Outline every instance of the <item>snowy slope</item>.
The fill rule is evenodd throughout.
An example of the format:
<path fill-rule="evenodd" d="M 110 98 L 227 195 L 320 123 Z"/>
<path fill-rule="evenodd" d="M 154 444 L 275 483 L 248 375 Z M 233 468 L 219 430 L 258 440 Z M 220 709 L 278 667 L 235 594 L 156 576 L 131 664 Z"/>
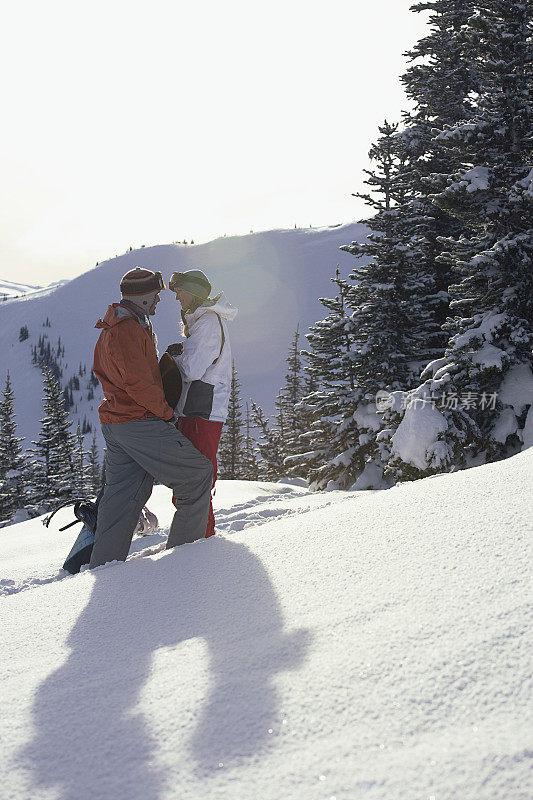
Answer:
<path fill-rule="evenodd" d="M 285 358 L 297 324 L 304 333 L 313 322 L 327 314 L 317 298 L 330 295 L 335 288 L 330 280 L 338 263 L 346 275 L 355 263 L 353 257 L 339 250 L 340 246 L 367 235 L 363 225 L 353 224 L 321 229 L 277 230 L 237 237 L 224 237 L 199 246 L 164 245 L 133 251 L 103 263 L 45 296 L 14 303 L 0 303 L 0 351 L 2 355 L 0 378 L 2 389 L 8 369 L 13 380 L 19 435 L 26 437 L 28 443 L 37 436 L 42 415 L 42 385 L 40 371 L 31 364 L 31 348 L 43 333 L 54 348 L 60 338 L 66 353 L 61 361 L 64 385 L 85 365 L 88 371 L 80 379 L 80 391 L 73 394 L 76 404 L 72 415 L 83 421 L 84 416 L 97 424 L 97 407 L 101 396 L 99 386 L 94 400 L 88 400 L 88 381 L 97 334 L 93 324 L 105 313 L 108 303 L 120 299 L 118 287 L 122 274 L 137 265 L 161 270 L 167 278 L 174 269 L 203 268 L 211 278 L 214 291 L 224 290 L 229 300 L 240 309 L 231 328 L 232 347 L 242 386 L 242 399 L 252 397 L 270 410 L 286 370 Z M 154 323 L 162 351 L 170 342 L 178 341 L 178 306 L 171 292 L 164 292 Z M 18 340 L 20 327 L 28 325 L 29 338 L 21 344 Z M 42 327 L 48 318 L 50 327 Z"/>
<path fill-rule="evenodd" d="M 249 800 L 523 800 L 531 798 L 531 689 L 528 653 L 528 535 L 531 531 L 531 484 L 533 448 L 504 461 L 375 492 L 311 494 L 296 485 L 220 482 L 216 497 L 219 536 L 161 553 L 162 533 L 136 541 L 129 561 L 62 578 L 56 573 L 74 534 L 44 529 L 38 519 L 0 530 L 3 636 L 0 783 L 4 800 Z M 168 491 L 159 486 L 150 502 L 166 531 L 170 517 Z"/>

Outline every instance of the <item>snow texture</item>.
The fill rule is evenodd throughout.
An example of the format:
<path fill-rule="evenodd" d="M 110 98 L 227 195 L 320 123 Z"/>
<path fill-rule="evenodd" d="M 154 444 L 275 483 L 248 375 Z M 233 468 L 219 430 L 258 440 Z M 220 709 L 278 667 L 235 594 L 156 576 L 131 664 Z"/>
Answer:
<path fill-rule="evenodd" d="M 487 167 L 477 166 L 467 171 L 463 174 L 462 181 L 457 185 L 466 187 L 465 188 L 468 194 L 479 190 L 485 190 L 489 188 L 489 171 Z"/>
<path fill-rule="evenodd" d="M 533 405 L 533 374 L 528 364 L 520 364 L 509 369 L 499 389 L 499 398 L 502 403 L 511 406 L 517 416 L 521 416 L 527 405 Z"/>
<path fill-rule="evenodd" d="M 374 431 L 378 431 L 381 425 L 381 420 L 377 412 L 376 403 L 372 402 L 373 403 L 366 404 L 360 403 L 357 408 L 354 414 L 354 419 L 358 427 L 363 429 L 367 428 Z"/>
<path fill-rule="evenodd" d="M 506 355 L 505 351 L 487 342 L 484 342 L 481 348 L 471 356 L 472 363 L 479 365 L 482 369 L 497 368 L 500 372 L 503 368 L 503 360 Z"/>
<path fill-rule="evenodd" d="M 500 387 L 499 396 L 500 401 L 506 406 L 499 415 L 492 429 L 492 435 L 498 442 L 505 443 L 508 437 L 518 431 L 517 418 L 523 413 L 527 406 L 533 407 L 533 374 L 528 364 L 522 364 L 515 366 L 508 370 Z M 525 428 L 520 433 L 524 448 L 531 446 L 527 426 L 531 424 L 528 411 Z"/>
<path fill-rule="evenodd" d="M 1 530 L 3 648 L 0 780 L 3 800 L 251 800 L 431 800 L 525 800 L 531 798 L 531 673 L 529 657 L 528 535 L 531 531 L 532 449 L 504 461 L 397 486 L 387 491 L 311 493 L 298 485 L 220 482 L 215 499 L 219 535 L 167 552 L 161 550 L 171 514 L 169 491 L 157 486 L 149 504 L 163 528 L 151 537 L 135 539 L 129 561 L 68 577 L 57 570 L 76 532 L 56 532 L 71 516 L 67 510 L 59 512 L 53 531 L 32 520 Z"/>
<path fill-rule="evenodd" d="M 372 462 L 368 462 L 359 476 L 351 488 L 353 490 L 366 490 L 371 488 L 378 489 L 382 487 L 383 483 L 383 466 Z"/>
<path fill-rule="evenodd" d="M 430 402 L 417 399 L 407 405 L 403 419 L 391 439 L 392 447 L 392 456 L 398 456 L 401 460 L 422 470 L 428 469 L 429 464 L 428 453 L 433 452 L 438 439 L 438 434 L 444 432 L 448 426 L 444 416 Z"/>
<path fill-rule="evenodd" d="M 504 444 L 509 436 L 517 431 L 517 423 L 516 416 L 512 408 L 507 407 L 502 410 L 498 416 L 492 428 L 492 435 L 495 440 L 503 444 Z"/>
<path fill-rule="evenodd" d="M 533 201 L 533 167 L 526 177 L 520 181 L 518 181 L 518 185 L 520 185 L 525 190 L 525 194 Z"/>
<path fill-rule="evenodd" d="M 492 338 L 494 334 L 507 320 L 507 315 L 504 313 L 496 313 L 490 312 L 486 314 L 478 314 L 474 315 L 473 320 L 476 327 L 472 327 L 464 333 L 454 336 L 452 340 L 457 348 L 470 345 L 472 339 L 476 339 L 488 341 Z"/>

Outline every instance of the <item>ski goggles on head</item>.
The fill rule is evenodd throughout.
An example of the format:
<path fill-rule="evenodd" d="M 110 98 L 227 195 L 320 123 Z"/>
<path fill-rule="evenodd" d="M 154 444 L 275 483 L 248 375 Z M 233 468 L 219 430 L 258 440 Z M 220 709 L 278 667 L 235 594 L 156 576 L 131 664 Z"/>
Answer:
<path fill-rule="evenodd" d="M 211 290 L 211 284 L 205 275 L 199 270 L 188 270 L 185 272 L 173 272 L 169 282 L 169 287 L 172 291 L 176 292 L 182 289 L 203 300 L 207 299 Z"/>
<path fill-rule="evenodd" d="M 169 289 L 175 292 L 180 289 L 185 281 L 185 275 L 180 272 L 173 272 L 170 278 L 169 283 Z"/>
<path fill-rule="evenodd" d="M 158 290 L 163 290 L 167 288 L 164 282 L 163 277 L 161 271 L 154 272 L 157 283 Z"/>

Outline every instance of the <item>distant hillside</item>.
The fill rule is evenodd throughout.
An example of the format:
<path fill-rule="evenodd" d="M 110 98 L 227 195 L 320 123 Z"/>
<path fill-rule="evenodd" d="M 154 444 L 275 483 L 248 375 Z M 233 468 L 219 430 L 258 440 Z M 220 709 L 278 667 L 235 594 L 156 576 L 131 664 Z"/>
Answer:
<path fill-rule="evenodd" d="M 61 285 L 65 284 L 68 281 L 58 281 L 44 287 L 12 282 L 0 278 L 0 303 L 18 300 L 25 300 L 49 294 Z"/>
<path fill-rule="evenodd" d="M 16 283 L 6 280 L 0 278 L 0 303 L 18 297 L 20 297 L 35 292 L 43 287 L 29 285 L 21 283 Z"/>
<path fill-rule="evenodd" d="M 339 246 L 366 237 L 366 229 L 360 223 L 329 228 L 277 230 L 237 237 L 223 237 L 202 245 L 163 245 L 131 251 L 103 263 L 72 281 L 44 289 L 32 288 L 34 292 L 19 301 L 0 303 L 0 347 L 2 354 L 0 386 L 4 385 L 6 373 L 10 371 L 14 388 L 19 435 L 26 437 L 26 446 L 38 435 L 42 413 L 42 387 L 40 370 L 32 364 L 33 348 L 48 348 L 57 355 L 62 372 L 62 385 L 67 387 L 73 402 L 71 414 L 99 432 L 97 408 L 101 398 L 99 386 L 91 386 L 90 379 L 93 351 L 97 336 L 94 324 L 105 312 L 109 303 L 119 299 L 119 282 L 122 275 L 134 266 L 161 269 L 166 278 L 174 269 L 203 268 L 212 280 L 214 294 L 221 290 L 240 311 L 230 329 L 233 352 L 242 387 L 242 400 L 252 397 L 271 413 L 274 398 L 285 374 L 287 351 L 297 324 L 304 335 L 310 325 L 327 314 L 318 297 L 330 296 L 335 289 L 330 280 L 338 263 L 345 276 L 355 263 L 353 257 L 339 250 Z M 179 341 L 179 308 L 172 293 L 164 292 L 154 323 L 162 352 L 170 342 Z M 28 338 L 19 342 L 20 330 L 25 325 L 28 330 Z"/>

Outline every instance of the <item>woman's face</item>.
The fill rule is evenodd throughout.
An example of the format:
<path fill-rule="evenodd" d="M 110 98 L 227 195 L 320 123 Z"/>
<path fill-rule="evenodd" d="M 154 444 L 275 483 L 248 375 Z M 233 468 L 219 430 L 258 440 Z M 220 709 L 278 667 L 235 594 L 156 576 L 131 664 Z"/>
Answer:
<path fill-rule="evenodd" d="M 178 289 L 175 293 L 176 294 L 176 298 L 180 303 L 183 310 L 186 311 L 190 306 L 192 302 L 193 298 L 192 294 L 186 290 L 182 289 Z"/>

